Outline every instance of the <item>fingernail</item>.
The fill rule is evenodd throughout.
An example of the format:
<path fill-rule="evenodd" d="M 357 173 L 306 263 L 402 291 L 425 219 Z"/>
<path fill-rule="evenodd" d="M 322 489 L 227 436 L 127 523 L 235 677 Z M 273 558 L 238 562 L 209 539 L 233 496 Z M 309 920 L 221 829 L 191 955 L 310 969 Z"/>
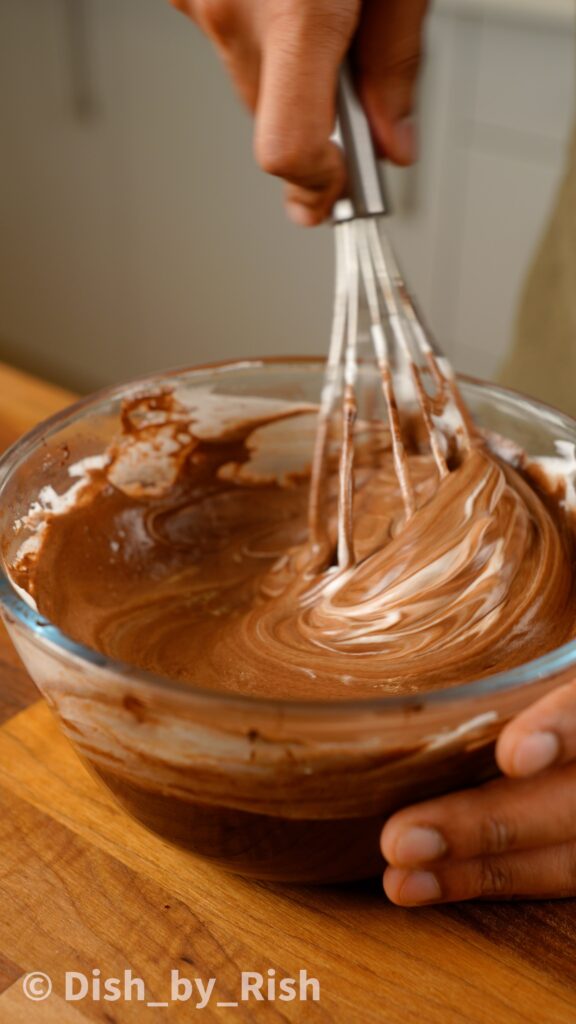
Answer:
<path fill-rule="evenodd" d="M 521 739 L 515 749 L 513 757 L 513 767 L 515 775 L 532 775 L 552 765 L 560 755 L 560 741 L 555 733 L 542 731 L 530 734 Z"/>
<path fill-rule="evenodd" d="M 408 829 L 401 834 L 394 847 L 394 860 L 396 864 L 408 866 L 435 860 L 442 856 L 447 850 L 446 841 L 439 831 L 430 827 L 420 827 L 416 826 Z"/>
<path fill-rule="evenodd" d="M 314 225 L 316 220 L 316 216 L 312 210 L 301 203 L 293 202 L 286 203 L 286 210 L 289 217 L 294 224 L 304 227 L 309 227 Z"/>
<path fill-rule="evenodd" d="M 402 903 L 413 904 L 422 904 L 440 899 L 441 895 L 441 890 L 437 879 L 435 875 L 429 872 L 419 871 L 415 871 L 408 874 L 401 886 L 399 893 L 399 898 Z"/>
<path fill-rule="evenodd" d="M 394 128 L 394 143 L 396 150 L 396 157 L 406 163 L 414 163 L 418 155 L 416 125 L 413 117 L 407 117 L 395 123 Z"/>

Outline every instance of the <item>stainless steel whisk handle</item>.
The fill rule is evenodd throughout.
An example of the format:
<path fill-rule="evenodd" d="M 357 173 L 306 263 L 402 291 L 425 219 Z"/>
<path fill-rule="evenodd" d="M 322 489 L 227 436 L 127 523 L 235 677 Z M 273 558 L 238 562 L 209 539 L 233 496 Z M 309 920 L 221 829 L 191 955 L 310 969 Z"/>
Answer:
<path fill-rule="evenodd" d="M 335 205 L 333 213 L 333 221 L 340 222 L 357 218 L 384 215 L 389 209 L 382 182 L 369 126 L 365 113 L 354 86 L 349 65 L 347 61 L 342 66 L 340 73 L 337 100 L 338 132 L 342 143 L 349 175 L 350 189 L 350 199 L 339 200 Z"/>

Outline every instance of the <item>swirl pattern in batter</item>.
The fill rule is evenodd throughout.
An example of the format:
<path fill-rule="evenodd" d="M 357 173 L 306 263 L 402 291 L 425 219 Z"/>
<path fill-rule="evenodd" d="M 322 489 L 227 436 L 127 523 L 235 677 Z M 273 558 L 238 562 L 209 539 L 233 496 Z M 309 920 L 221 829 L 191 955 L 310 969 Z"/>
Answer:
<path fill-rule="evenodd" d="M 141 398 L 124 415 L 126 432 L 97 467 L 88 468 L 73 500 L 60 510 L 47 499 L 29 514 L 40 525 L 38 545 L 25 547 L 12 569 L 16 583 L 31 595 L 39 610 L 74 639 L 130 664 L 201 687 L 291 699 L 349 699 L 448 687 L 526 662 L 572 637 L 576 615 L 572 535 L 560 506 L 478 440 L 461 464 L 440 483 L 429 455 L 408 454 L 418 500 L 418 512 L 405 524 L 401 496 L 384 434 L 380 439 L 377 458 L 358 459 L 354 515 L 357 562 L 343 572 L 326 560 L 320 565 L 308 542 L 307 514 L 310 444 L 316 415 L 310 407 L 247 400 L 221 414 L 223 400 L 200 395 L 197 408 L 186 407 L 169 395 Z M 327 503 L 328 537 L 336 538 L 334 500 Z"/>

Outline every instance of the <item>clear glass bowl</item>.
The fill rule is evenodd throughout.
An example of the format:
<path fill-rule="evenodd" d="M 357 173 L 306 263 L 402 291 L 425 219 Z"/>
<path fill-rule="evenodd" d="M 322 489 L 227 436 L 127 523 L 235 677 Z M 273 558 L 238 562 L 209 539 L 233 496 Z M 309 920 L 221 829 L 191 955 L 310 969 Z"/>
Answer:
<path fill-rule="evenodd" d="M 494 742 L 505 721 L 576 672 L 576 641 L 522 667 L 478 681 L 423 695 L 338 702 L 311 702 L 245 697 L 202 689 L 201 677 L 193 687 L 142 672 L 73 642 L 26 603 L 11 583 L 7 566 L 23 536 L 17 524 L 47 482 L 62 492 L 71 484 L 66 469 L 72 462 L 103 451 L 120 430 L 120 403 L 144 390 L 174 384 L 210 386 L 219 392 L 317 401 L 322 383 L 323 364 L 320 359 L 280 359 L 219 365 L 164 374 L 99 393 L 63 411 L 24 437 L 0 461 L 0 602 L 3 619 L 23 661 L 77 751 L 135 818 L 168 840 L 239 873 L 277 881 L 326 882 L 370 876 L 383 869 L 378 840 L 383 820 L 396 809 L 439 793 L 476 784 L 495 774 Z M 531 456 L 554 455 L 556 439 L 576 442 L 576 422 L 539 403 L 494 386 L 462 378 L 463 394 L 478 423 L 520 444 Z M 370 373 L 363 374 L 362 387 L 370 385 Z"/>

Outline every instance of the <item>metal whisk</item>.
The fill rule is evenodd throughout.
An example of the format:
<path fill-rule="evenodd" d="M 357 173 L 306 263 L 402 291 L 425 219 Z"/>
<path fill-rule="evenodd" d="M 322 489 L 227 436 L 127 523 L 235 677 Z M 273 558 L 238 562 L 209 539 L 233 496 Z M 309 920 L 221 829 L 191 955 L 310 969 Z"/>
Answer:
<path fill-rule="evenodd" d="M 406 522 L 416 512 L 416 497 L 404 440 L 406 423 L 416 415 L 442 481 L 470 447 L 473 428 L 456 385 L 454 372 L 427 330 L 409 294 L 392 249 L 382 229 L 383 216 L 388 212 L 367 119 L 355 92 L 348 67 L 344 65 L 340 79 L 338 103 L 338 127 L 348 166 L 351 197 L 337 203 L 334 212 L 336 251 L 336 282 L 332 334 L 321 401 L 312 470 L 309 515 L 310 537 L 319 552 L 326 538 L 324 501 L 330 436 L 337 410 L 341 409 L 341 450 L 338 475 L 338 567 L 345 570 L 355 563 L 353 514 L 355 433 L 358 409 L 357 398 L 360 299 L 364 294 L 368 312 L 372 358 L 379 373 L 388 421 L 394 465 L 402 496 Z"/>

